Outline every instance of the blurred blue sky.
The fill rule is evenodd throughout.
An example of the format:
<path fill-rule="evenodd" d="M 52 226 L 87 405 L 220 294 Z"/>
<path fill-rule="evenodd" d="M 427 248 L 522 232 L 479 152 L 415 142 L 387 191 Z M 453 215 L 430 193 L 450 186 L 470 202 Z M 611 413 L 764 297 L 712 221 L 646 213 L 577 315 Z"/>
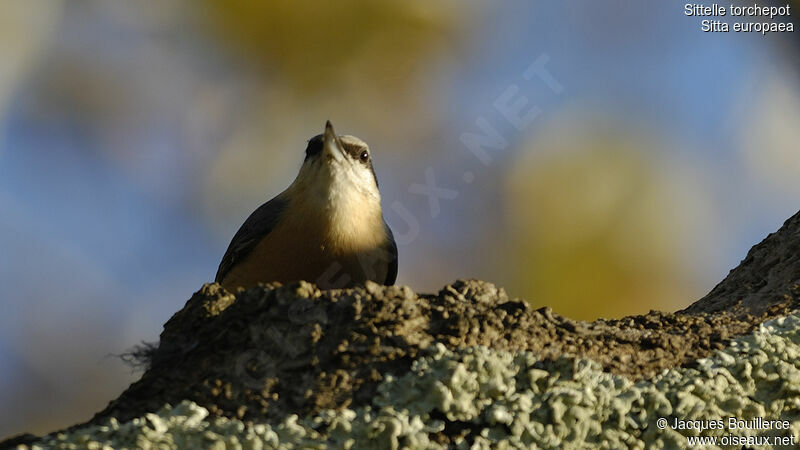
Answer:
<path fill-rule="evenodd" d="M 52 26 L 36 29 L 37 20 L 8 6 L 10 17 L 30 22 L 30 57 L 1 59 L 17 76 L 0 78 L 8 98 L 0 98 L 0 405 L 0 436 L 25 430 L 41 431 L 84 419 L 119 393 L 136 376 L 113 357 L 141 340 L 155 341 L 163 323 L 205 282 L 212 281 L 221 255 L 246 214 L 290 183 L 302 159 L 304 140 L 321 131 L 325 109 L 297 117 L 257 104 L 286 101 L 269 89 L 273 74 L 264 75 L 196 24 L 186 5 L 172 2 L 155 11 L 141 11 L 133 4 L 107 4 L 89 1 L 69 5 L 35 3 L 40 13 L 52 16 Z M 511 285 L 502 270 L 475 256 L 503 239 L 505 180 L 525 152 L 536 152 L 549 130 L 568 130 L 554 139 L 566 142 L 585 128 L 618 130 L 654 145 L 640 148 L 672 184 L 678 209 L 666 213 L 686 227 L 692 254 L 682 255 L 693 276 L 690 291 L 700 297 L 744 257 L 747 250 L 799 209 L 800 184 L 789 175 L 800 170 L 792 149 L 763 153 L 775 161 L 760 161 L 760 146 L 795 149 L 798 123 L 781 124 L 799 111 L 797 50 L 781 35 L 700 33 L 697 19 L 683 16 L 681 5 L 664 2 L 587 1 L 566 3 L 517 1 L 492 9 L 471 3 L 458 38 L 423 66 L 424 87 L 415 101 L 436 118 L 426 131 L 406 137 L 381 132 L 333 107 L 328 114 L 340 132 L 359 135 L 372 144 L 385 207 L 400 201 L 420 223 L 419 237 L 400 250 L 400 282 L 421 290 L 433 290 L 456 278 L 473 276 Z M 241 125 L 258 130 L 265 114 L 267 123 L 289 124 L 281 136 L 264 144 L 276 166 L 255 165 L 242 179 L 257 179 L 246 195 L 209 193 L 218 177 L 219 157 Z M 486 167 L 458 140 L 462 133 L 475 130 L 478 116 L 492 122 L 511 144 Z M 513 83 L 543 112 L 522 133 L 502 119 L 492 102 Z M 426 167 L 434 167 L 438 184 L 458 190 L 458 198 L 442 201 L 442 215 L 431 218 L 425 198 L 408 191 L 409 184 L 423 182 Z M 538 80 L 524 81 L 521 73 L 543 53 L 549 56 L 548 68 L 565 89 L 557 95 Z M 386 210 L 388 223 L 401 230 L 406 226 L 396 212 Z M 688 305 L 695 297 L 675 300 L 674 309 Z M 466 170 L 476 175 L 473 183 L 462 181 Z"/>

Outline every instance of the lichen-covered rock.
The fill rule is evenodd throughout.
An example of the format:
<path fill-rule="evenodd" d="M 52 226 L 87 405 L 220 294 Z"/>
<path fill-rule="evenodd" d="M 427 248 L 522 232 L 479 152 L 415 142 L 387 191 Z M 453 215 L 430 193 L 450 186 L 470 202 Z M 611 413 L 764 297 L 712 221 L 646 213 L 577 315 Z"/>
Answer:
<path fill-rule="evenodd" d="M 271 284 L 232 293 L 215 284 L 204 285 L 165 325 L 158 344 L 134 354 L 147 356 L 149 364 L 143 376 L 89 422 L 72 427 L 64 439 L 83 439 L 81 432 L 129 446 L 115 427 L 124 427 L 143 444 L 174 437 L 165 428 L 188 435 L 200 429 L 210 445 L 235 446 L 228 429 L 244 429 L 254 445 L 330 445 L 364 447 L 367 442 L 418 447 L 442 445 L 538 444 L 548 448 L 575 441 L 611 446 L 671 446 L 682 441 L 680 434 L 652 427 L 656 416 L 718 419 L 721 414 L 795 419 L 800 407 L 796 315 L 777 321 L 750 337 L 742 338 L 768 319 L 785 316 L 800 308 L 800 212 L 751 251 L 743 263 L 706 297 L 679 314 L 656 312 L 614 320 L 576 321 L 561 317 L 548 308 L 532 310 L 525 301 L 509 298 L 503 289 L 479 280 L 459 280 L 435 294 L 418 294 L 406 287 L 371 284 L 351 289 L 322 291 L 309 283 Z M 0 445 L 35 441 L 28 434 Z"/>
<path fill-rule="evenodd" d="M 165 405 L 190 400 L 207 409 L 212 415 L 254 421 L 276 421 L 292 414 L 305 416 L 329 409 L 356 408 L 371 403 L 379 383 L 388 376 L 403 376 L 428 347 L 438 343 L 451 350 L 479 346 L 511 351 L 527 350 L 538 357 L 554 359 L 564 354 L 592 358 L 605 370 L 635 379 L 651 376 L 664 369 L 696 360 L 724 347 L 730 337 L 746 333 L 763 320 L 787 312 L 794 302 L 777 305 L 759 317 L 734 318 L 726 315 L 677 315 L 657 312 L 616 320 L 589 322 L 567 320 L 548 309 L 532 310 L 525 302 L 509 298 L 503 290 L 483 281 L 463 280 L 447 286 L 436 295 L 416 294 L 407 287 L 386 287 L 371 283 L 364 287 L 325 292 L 306 282 L 285 285 L 267 285 L 232 294 L 214 284 L 206 285 L 188 301 L 185 307 L 166 323 L 158 347 L 150 354 L 151 364 L 142 377 L 91 421 L 97 423 L 112 416 L 124 422 Z M 452 383 L 472 383 L 468 373 L 463 375 Z"/>
<path fill-rule="evenodd" d="M 207 410 L 189 401 L 122 423 L 110 418 L 106 423 L 48 437 L 33 448 L 225 448 L 236 449 L 289 448 L 420 449 L 454 447 L 459 448 L 683 448 L 690 447 L 686 436 L 752 436 L 790 438 L 800 443 L 800 316 L 795 314 L 763 324 L 755 333 L 735 339 L 727 349 L 699 361 L 696 368 L 676 368 L 665 371 L 649 380 L 632 381 L 626 377 L 605 372 L 592 360 L 564 356 L 546 362 L 528 351 L 496 350 L 481 346 L 450 351 L 439 343 L 430 347 L 412 365 L 409 372 L 399 377 L 387 377 L 378 385 L 378 395 L 369 405 L 338 411 L 327 410 L 301 419 L 293 414 L 278 422 L 246 424 L 236 419 L 210 416 Z M 746 430 L 720 429 L 703 431 L 674 429 L 673 421 L 727 421 L 730 416 L 739 419 L 784 420 L 790 422 L 790 429 Z M 667 418 L 668 426 L 661 428 L 657 424 L 658 419 Z"/>

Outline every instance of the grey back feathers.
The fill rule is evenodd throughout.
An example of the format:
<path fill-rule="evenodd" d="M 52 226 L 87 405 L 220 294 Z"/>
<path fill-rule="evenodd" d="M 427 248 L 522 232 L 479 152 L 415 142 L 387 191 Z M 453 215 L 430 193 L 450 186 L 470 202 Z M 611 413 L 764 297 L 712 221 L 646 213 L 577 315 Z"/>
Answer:
<path fill-rule="evenodd" d="M 215 282 L 221 282 L 235 264 L 245 258 L 264 236 L 268 235 L 277 224 L 286 205 L 286 201 L 278 196 L 265 203 L 255 210 L 246 220 L 234 236 L 220 264 L 215 278 Z"/>
<path fill-rule="evenodd" d="M 388 244 L 385 250 L 388 252 L 389 264 L 386 279 L 383 284 L 389 286 L 393 285 L 396 281 L 398 270 L 398 249 L 391 228 L 384 222 L 385 229 L 388 237 Z"/>

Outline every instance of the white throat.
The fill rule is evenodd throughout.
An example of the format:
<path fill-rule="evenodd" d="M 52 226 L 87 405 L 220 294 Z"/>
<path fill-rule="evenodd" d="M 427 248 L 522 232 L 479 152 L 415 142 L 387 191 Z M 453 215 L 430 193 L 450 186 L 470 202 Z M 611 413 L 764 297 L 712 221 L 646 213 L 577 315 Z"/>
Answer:
<path fill-rule="evenodd" d="M 344 250 L 356 250 L 381 244 L 386 239 L 380 202 L 380 195 L 373 175 L 370 169 L 354 161 L 317 161 L 302 168 L 297 178 L 284 194 L 292 201 L 288 213 L 300 217 L 320 233 L 325 245 Z"/>

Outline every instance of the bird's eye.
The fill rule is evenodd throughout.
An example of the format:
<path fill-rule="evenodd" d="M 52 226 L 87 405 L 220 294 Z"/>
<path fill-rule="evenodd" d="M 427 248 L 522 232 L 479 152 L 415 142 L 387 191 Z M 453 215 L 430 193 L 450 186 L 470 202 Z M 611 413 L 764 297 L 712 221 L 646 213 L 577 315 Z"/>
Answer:
<path fill-rule="evenodd" d="M 360 157 L 361 162 L 367 162 L 369 158 L 369 155 L 367 151 L 365 150 L 361 152 Z"/>

